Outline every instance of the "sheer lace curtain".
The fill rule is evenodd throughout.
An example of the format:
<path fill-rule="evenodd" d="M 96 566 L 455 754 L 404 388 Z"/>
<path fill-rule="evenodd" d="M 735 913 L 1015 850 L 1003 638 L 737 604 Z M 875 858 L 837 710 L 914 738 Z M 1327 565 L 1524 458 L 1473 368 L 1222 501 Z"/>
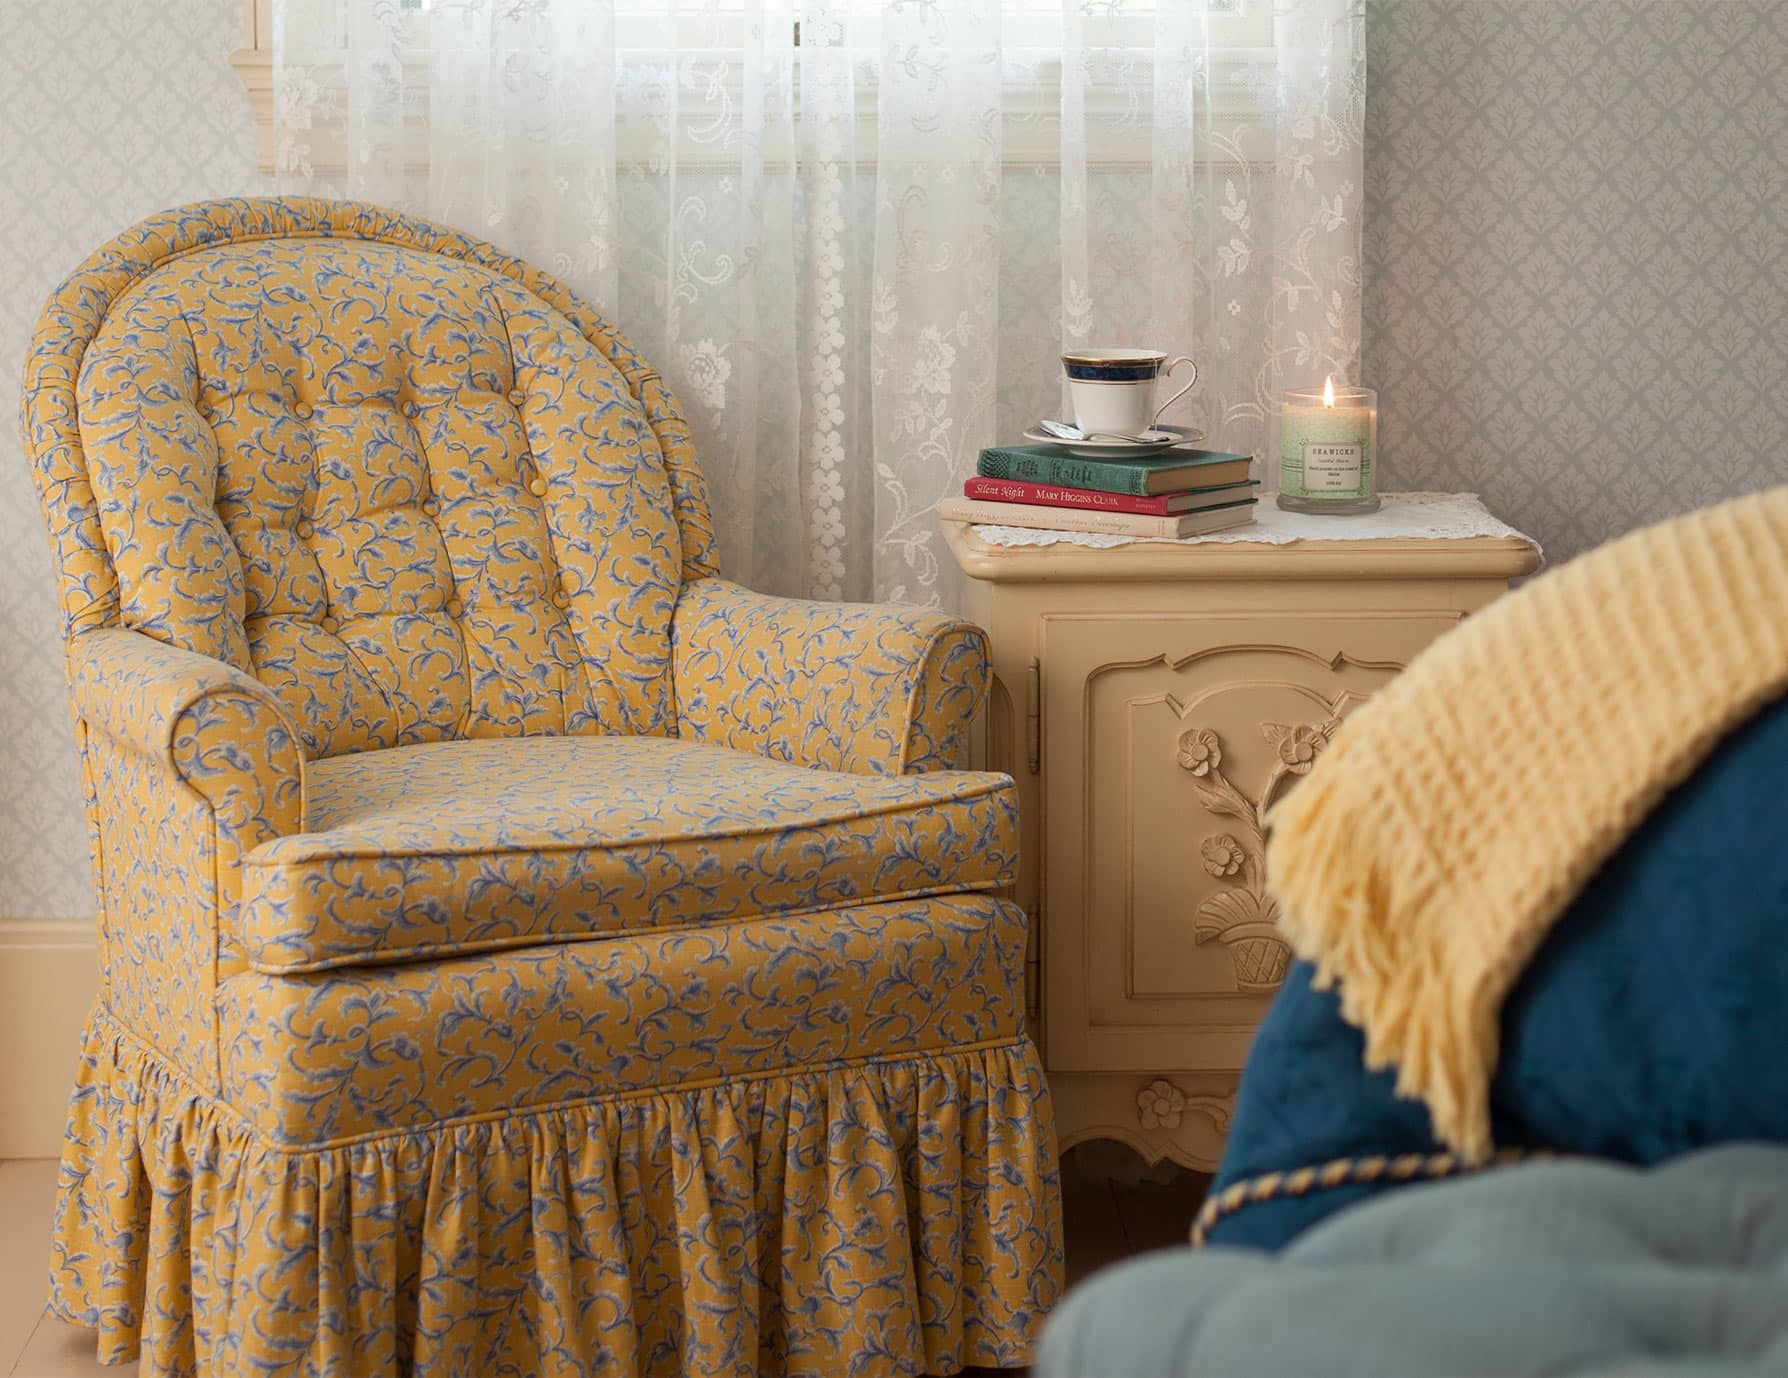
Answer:
<path fill-rule="evenodd" d="M 711 489 L 727 574 L 760 589 L 797 595 L 955 603 L 961 583 L 938 534 L 934 506 L 973 472 L 977 451 L 1065 408 L 1056 356 L 1067 345 L 1149 345 L 1198 360 L 1200 383 L 1168 419 L 1204 429 L 1210 445 L 1269 457 L 1278 389 L 1357 372 L 1364 87 L 1362 0 L 658 0 L 274 0 L 277 152 L 282 190 L 373 199 L 453 224 L 552 270 L 595 303 L 661 368 L 688 410 Z"/>

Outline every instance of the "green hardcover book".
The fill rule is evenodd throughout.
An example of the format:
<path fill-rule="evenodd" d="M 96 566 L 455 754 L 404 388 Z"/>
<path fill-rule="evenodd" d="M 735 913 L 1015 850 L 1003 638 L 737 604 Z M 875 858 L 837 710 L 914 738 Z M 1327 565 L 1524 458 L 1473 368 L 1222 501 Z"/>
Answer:
<path fill-rule="evenodd" d="M 1152 456 L 1106 460 L 1081 459 L 1052 444 L 987 448 L 981 451 L 976 471 L 983 477 L 1050 484 L 1138 496 L 1149 496 L 1247 481 L 1252 460 L 1246 455 L 1183 448 Z"/>

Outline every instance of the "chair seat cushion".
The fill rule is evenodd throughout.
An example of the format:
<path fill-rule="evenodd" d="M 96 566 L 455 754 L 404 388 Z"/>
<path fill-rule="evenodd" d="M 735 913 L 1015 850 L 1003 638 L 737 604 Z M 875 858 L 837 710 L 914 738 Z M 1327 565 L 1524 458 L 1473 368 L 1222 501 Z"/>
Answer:
<path fill-rule="evenodd" d="M 1009 778 L 992 773 L 941 772 L 889 777 L 827 772 L 782 764 L 751 754 L 664 738 L 569 736 L 433 743 L 329 758 L 307 767 L 307 831 L 265 844 L 246 858 L 241 924 L 247 961 L 262 973 L 288 973 L 802 913 L 914 896 L 988 889 L 1011 883 L 1017 859 L 1017 805 Z"/>

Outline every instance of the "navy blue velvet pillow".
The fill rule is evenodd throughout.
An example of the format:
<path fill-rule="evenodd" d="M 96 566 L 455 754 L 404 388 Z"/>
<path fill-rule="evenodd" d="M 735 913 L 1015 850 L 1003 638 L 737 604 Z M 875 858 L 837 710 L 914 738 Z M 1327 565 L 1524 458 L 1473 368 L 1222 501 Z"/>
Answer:
<path fill-rule="evenodd" d="M 1504 1005 L 1499 1066 L 1492 1088 L 1492 1133 L 1499 1148 L 1543 1148 L 1648 1164 L 1717 1142 L 1744 1138 L 1788 1142 L 1788 699 L 1784 697 L 1730 735 L 1685 783 L 1672 792 L 1607 862 L 1561 918 Z M 1213 1193 L 1244 1179 L 1350 1157 L 1439 1152 L 1424 1106 L 1394 1097 L 1392 1074 L 1364 1071 L 1362 1035 L 1341 1019 L 1335 994 L 1311 989 L 1311 968 L 1297 962 L 1257 1034 L 1243 1079 L 1230 1140 Z M 1276 1248 L 1327 1214 L 1386 1187 L 1351 1185 L 1247 1205 L 1211 1228 L 1211 1242 Z"/>

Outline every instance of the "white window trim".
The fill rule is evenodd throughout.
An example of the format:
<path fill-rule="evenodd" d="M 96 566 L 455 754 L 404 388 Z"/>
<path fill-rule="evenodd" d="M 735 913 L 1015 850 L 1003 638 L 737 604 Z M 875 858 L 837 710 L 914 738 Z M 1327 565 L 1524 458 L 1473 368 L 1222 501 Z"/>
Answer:
<path fill-rule="evenodd" d="M 1212 88 L 1209 118 L 1218 127 L 1244 130 L 1244 137 L 1264 140 L 1270 136 L 1264 121 L 1248 119 L 1251 113 L 1264 113 L 1259 87 L 1248 75 L 1273 62 L 1271 0 L 1212 0 L 1211 37 L 1222 43 L 1223 71 Z M 1059 62 L 1048 58 L 1040 64 L 1036 83 L 1006 92 L 1001 158 L 1005 167 L 1059 166 L 1061 133 L 1051 113 L 1058 107 Z M 1083 93 L 1088 122 L 1088 168 L 1120 169 L 1150 164 L 1149 126 L 1130 109 L 1130 92 L 1118 83 L 1093 80 Z M 258 129 L 258 166 L 263 173 L 275 174 L 272 0 L 243 0 L 245 44 L 231 59 L 250 97 Z M 1087 20 L 1105 30 L 1095 35 L 1103 47 L 1144 53 L 1151 30 L 1146 17 L 1120 16 Z M 871 165 L 876 157 L 877 107 L 873 75 L 859 91 L 856 122 L 858 163 Z M 689 170 L 734 168 L 737 161 L 685 136 L 677 165 Z M 625 17 L 617 19 L 619 49 L 649 47 L 655 21 Z M 648 156 L 659 135 L 623 126 L 616 132 L 622 159 Z M 339 174 L 345 166 L 340 153 L 319 139 L 310 152 L 312 170 L 319 175 Z M 428 95 L 425 73 L 418 65 L 408 91 L 419 135 L 424 122 Z M 689 39 L 715 39 L 713 21 L 684 19 Z M 793 150 L 768 147 L 764 153 L 768 166 L 785 165 Z M 1271 148 L 1248 149 L 1250 160 L 1268 161 Z M 726 50 L 713 48 L 717 62 Z"/>

